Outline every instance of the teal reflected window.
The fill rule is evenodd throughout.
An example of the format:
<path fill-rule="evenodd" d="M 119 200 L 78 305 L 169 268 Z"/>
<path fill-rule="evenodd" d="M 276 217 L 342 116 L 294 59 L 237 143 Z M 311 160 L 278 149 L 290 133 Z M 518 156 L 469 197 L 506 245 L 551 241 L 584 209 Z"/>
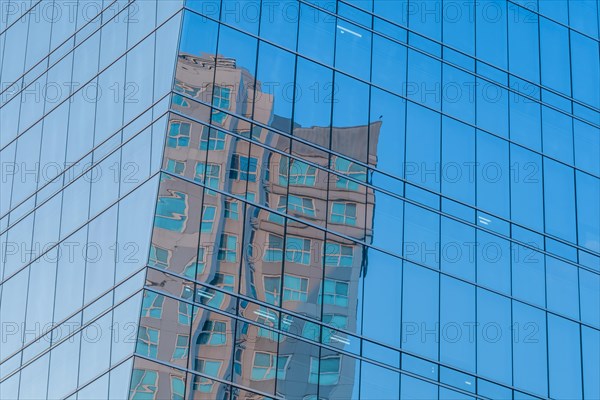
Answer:
<path fill-rule="evenodd" d="M 365 168 L 346 159 L 340 157 L 336 157 L 335 160 L 334 169 L 339 172 L 343 174 L 353 178 L 359 181 L 365 181 L 367 176 Z M 359 186 L 357 182 L 346 179 L 338 176 L 337 178 L 336 187 L 341 189 L 345 189 L 354 191 L 358 190 Z"/>
<path fill-rule="evenodd" d="M 138 331 L 138 338 L 136 346 L 136 353 L 147 356 L 153 358 L 157 357 L 158 344 L 159 338 L 159 330 L 148 327 L 143 326 L 139 326 Z"/>
<path fill-rule="evenodd" d="M 302 333 L 302 337 L 315 341 L 318 341 L 320 336 L 320 325 L 317 324 L 309 321 L 306 321 L 303 326 Z"/>
<path fill-rule="evenodd" d="M 149 265 L 159 268 L 164 269 L 168 267 L 169 250 L 153 245 L 151 245 L 150 250 L 149 261 Z"/>
<path fill-rule="evenodd" d="M 200 141 L 200 150 L 223 150 L 225 146 L 225 132 L 215 129 L 204 126 L 201 134 Z"/>
<path fill-rule="evenodd" d="M 130 393 L 130 399 L 135 400 L 151 400 L 156 398 L 157 390 L 158 375 L 157 371 L 153 371 L 144 369 L 133 369 L 132 375 Z"/>
<path fill-rule="evenodd" d="M 219 309 L 225 298 L 225 293 L 213 289 L 207 288 L 202 288 L 197 291 L 198 296 L 202 299 L 202 303 Z M 211 285 L 219 287 L 228 292 L 233 292 L 235 280 L 234 276 L 230 274 L 216 273 L 212 280 L 210 282 Z"/>
<path fill-rule="evenodd" d="M 237 258 L 237 245 L 238 239 L 236 235 L 228 234 L 222 234 L 221 236 L 219 248 L 218 253 L 218 260 L 229 262 L 236 262 Z"/>
<path fill-rule="evenodd" d="M 338 266 L 347 267 L 351 267 L 353 264 L 353 247 L 330 242 L 326 244 L 325 253 L 325 266 L 340 267 Z"/>
<path fill-rule="evenodd" d="M 213 346 L 221 346 L 226 344 L 226 323 L 222 321 L 205 320 L 201 333 L 198 338 L 198 344 L 208 345 Z"/>
<path fill-rule="evenodd" d="M 342 224 L 352 226 L 356 226 L 356 204 L 352 203 L 340 202 L 333 202 L 331 212 L 330 222 L 337 224 Z"/>
<path fill-rule="evenodd" d="M 183 175 L 185 171 L 185 162 L 175 160 L 171 159 L 168 159 L 167 162 L 166 170 L 171 173 L 179 175 Z"/>
<path fill-rule="evenodd" d="M 198 358 L 195 361 L 195 370 L 202 373 L 212 377 L 218 377 L 219 372 L 221 368 L 222 361 L 211 360 Z M 194 390 L 197 390 L 201 392 L 208 393 L 212 392 L 214 383 L 215 382 L 205 377 L 196 376 L 194 383 Z"/>
<path fill-rule="evenodd" d="M 185 335 L 177 334 L 176 339 L 176 343 L 174 351 L 172 357 L 173 360 L 185 359 L 187 357 L 188 351 L 189 336 Z"/>
<path fill-rule="evenodd" d="M 204 183 L 205 186 L 212 189 L 219 189 L 220 171 L 220 165 L 215 163 L 208 163 L 206 164 L 198 162 L 196 165 L 196 168 L 194 180 L 198 182 Z M 209 190 L 206 194 L 216 195 L 216 193 Z"/>
<path fill-rule="evenodd" d="M 169 127 L 167 142 L 167 146 L 171 148 L 188 147 L 190 139 L 191 124 L 186 122 L 178 121 L 171 121 Z"/>
<path fill-rule="evenodd" d="M 313 199 L 303 197 L 299 197 L 294 195 L 288 195 L 287 203 L 288 211 L 293 211 L 304 214 L 308 216 L 315 217 L 315 208 Z"/>
<path fill-rule="evenodd" d="M 187 108 L 189 107 L 189 103 L 184 97 L 180 95 L 174 94 L 172 98 L 172 104 L 182 107 Z"/>
<path fill-rule="evenodd" d="M 264 307 L 260 306 L 256 312 L 257 316 L 256 322 L 260 324 L 268 327 L 277 329 L 278 321 L 277 314 L 274 312 Z M 278 333 L 274 331 L 261 326 L 258 326 L 258 336 L 266 338 L 273 341 L 278 341 Z"/>
<path fill-rule="evenodd" d="M 150 291 L 145 291 L 143 296 L 142 309 L 141 317 L 148 317 L 158 319 L 162 318 L 162 313 L 164 300 L 164 296 L 158 294 Z"/>
<path fill-rule="evenodd" d="M 327 357 L 321 358 L 319 367 L 319 359 L 317 358 L 311 357 L 310 362 L 309 383 L 314 384 L 327 385 L 333 385 L 338 384 L 340 372 L 340 356 L 334 356 L 332 357 Z"/>
<path fill-rule="evenodd" d="M 202 220 L 201 225 L 201 232 L 208 233 L 212 232 L 215 219 L 216 211 L 216 206 L 205 205 L 203 208 Z"/>
<path fill-rule="evenodd" d="M 185 388 L 185 382 L 183 378 L 174 376 L 170 376 L 171 388 L 171 400 L 184 400 Z"/>
<path fill-rule="evenodd" d="M 311 240 L 303 238 L 288 236 L 286 239 L 286 260 L 288 261 L 305 265 L 310 265 L 310 260 Z"/>
<path fill-rule="evenodd" d="M 204 273 L 206 263 L 205 254 L 205 247 L 199 247 L 197 256 L 197 260 L 186 267 L 183 274 L 191 279 L 196 279 L 196 276 Z"/>
<path fill-rule="evenodd" d="M 283 299 L 285 301 L 297 301 L 306 302 L 308 297 L 308 285 L 309 279 L 285 274 L 284 276 Z"/>
<path fill-rule="evenodd" d="M 323 300 L 324 304 L 335 305 L 343 307 L 348 307 L 348 296 L 349 286 L 347 282 L 338 281 L 329 279 L 325 279 L 323 289 L 324 293 Z"/>
<path fill-rule="evenodd" d="M 282 213 L 286 213 L 287 203 L 287 197 L 285 196 L 280 196 L 278 201 L 277 210 L 278 211 Z M 277 224 L 282 225 L 284 224 L 284 216 L 273 213 L 269 213 L 269 218 L 268 216 L 269 221 L 273 222 Z"/>
<path fill-rule="evenodd" d="M 230 109 L 230 100 L 231 90 L 232 89 L 218 86 L 215 86 L 213 90 L 213 106 L 217 107 L 221 109 Z M 227 115 L 227 114 L 222 111 L 213 108 L 212 115 L 212 121 L 222 125 Z"/>
<path fill-rule="evenodd" d="M 348 317 L 344 315 L 332 314 L 323 314 L 323 322 L 328 325 L 332 327 L 323 326 L 322 343 L 330 343 L 332 337 L 336 332 L 337 329 L 347 329 Z"/>
<path fill-rule="evenodd" d="M 258 381 L 275 379 L 277 371 L 277 379 L 284 379 L 290 357 L 291 356 L 281 356 L 277 357 L 276 354 L 259 351 L 255 352 L 251 374 L 251 379 Z"/>
<path fill-rule="evenodd" d="M 232 179 L 249 181 L 250 182 L 256 182 L 257 176 L 257 166 L 258 162 L 257 158 L 253 157 L 247 157 L 236 154 L 232 154 L 229 177 Z"/>
<path fill-rule="evenodd" d="M 277 305 L 279 304 L 279 295 L 280 291 L 281 279 L 279 276 L 263 276 L 263 280 L 265 297 L 265 301 L 270 304 Z"/>
<path fill-rule="evenodd" d="M 269 234 L 268 239 L 267 246 L 263 258 L 264 261 L 271 262 L 281 262 L 283 259 L 283 237 L 278 236 L 273 234 Z"/>
<path fill-rule="evenodd" d="M 286 185 L 289 177 L 289 184 L 297 186 L 315 186 L 316 178 L 317 171 L 315 167 L 296 159 L 291 159 L 291 166 L 289 162 L 290 159 L 286 157 L 282 157 L 279 167 L 279 185 Z"/>
<path fill-rule="evenodd" d="M 177 232 L 183 232 L 187 218 L 187 194 L 180 192 L 173 192 L 171 196 L 159 196 L 155 219 L 154 220 L 154 225 L 160 228 Z"/>
<path fill-rule="evenodd" d="M 225 218 L 234 220 L 238 220 L 239 218 L 238 203 L 234 201 L 225 201 L 224 206 L 224 214 Z"/>
<path fill-rule="evenodd" d="M 177 319 L 179 324 L 187 326 L 191 325 L 192 313 L 192 305 L 185 302 L 181 301 L 177 304 L 178 308 L 178 312 Z M 191 288 L 187 285 L 183 288 L 181 297 L 184 299 L 189 300 L 192 298 L 193 292 Z"/>

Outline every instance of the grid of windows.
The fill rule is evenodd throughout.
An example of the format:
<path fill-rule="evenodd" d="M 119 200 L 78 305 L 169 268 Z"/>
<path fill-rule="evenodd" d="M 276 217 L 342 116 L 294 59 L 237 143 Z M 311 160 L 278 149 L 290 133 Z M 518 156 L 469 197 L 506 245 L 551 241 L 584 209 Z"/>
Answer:
<path fill-rule="evenodd" d="M 200 150 L 223 150 L 225 146 L 225 132 L 216 129 L 212 129 L 206 126 L 204 126 L 202 132 L 200 139 Z"/>
<path fill-rule="evenodd" d="M 248 157 L 234 154 L 231 159 L 230 171 L 229 176 L 231 179 L 246 180 L 252 182 L 256 182 L 257 176 L 257 159 L 253 157 Z"/>
<path fill-rule="evenodd" d="M 295 212 L 303 214 L 307 216 L 315 216 L 315 210 L 314 199 L 310 198 L 301 197 L 294 195 L 289 194 L 287 200 L 287 208 L 289 212 Z"/>
<path fill-rule="evenodd" d="M 352 203 L 332 202 L 330 222 L 337 224 L 343 224 L 352 226 L 356 226 L 356 216 L 357 218 L 356 209 L 356 204 Z"/>
<path fill-rule="evenodd" d="M 171 121 L 170 124 L 168 133 L 167 146 L 172 148 L 185 147 L 189 146 L 190 134 L 191 128 L 191 124 L 187 122 L 177 121 Z"/>

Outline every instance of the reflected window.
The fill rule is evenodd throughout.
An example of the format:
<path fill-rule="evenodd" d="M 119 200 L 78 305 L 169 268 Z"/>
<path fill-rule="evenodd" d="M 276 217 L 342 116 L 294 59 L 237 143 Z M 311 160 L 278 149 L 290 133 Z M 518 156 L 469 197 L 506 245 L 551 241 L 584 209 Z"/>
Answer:
<path fill-rule="evenodd" d="M 281 278 L 278 276 L 263 276 L 263 280 L 265 295 L 265 301 L 270 304 L 277 305 L 279 304 L 279 295 L 281 282 Z"/>
<path fill-rule="evenodd" d="M 142 369 L 133 369 L 132 375 L 130 393 L 130 399 L 135 400 L 141 400 L 154 399 L 156 398 L 157 390 L 158 372 L 154 371 Z"/>
<path fill-rule="evenodd" d="M 153 245 L 150 247 L 149 262 L 148 260 L 149 265 L 162 269 L 166 269 L 168 266 L 169 250 Z"/>
<path fill-rule="evenodd" d="M 171 159 L 167 159 L 167 162 L 166 171 L 179 175 L 183 175 L 185 171 L 185 162 L 175 160 Z"/>
<path fill-rule="evenodd" d="M 237 202 L 229 201 L 225 201 L 224 206 L 224 214 L 225 218 L 234 220 L 238 220 L 239 217 L 238 204 Z"/>
<path fill-rule="evenodd" d="M 180 192 L 173 192 L 171 196 L 159 196 L 154 224 L 156 227 L 177 232 L 183 232 L 187 218 L 187 194 Z"/>
<path fill-rule="evenodd" d="M 293 211 L 314 217 L 315 215 L 315 208 L 313 199 L 303 197 L 299 197 L 294 195 L 289 195 L 287 201 L 288 211 Z M 281 197 L 280 200 L 281 203 Z"/>
<path fill-rule="evenodd" d="M 333 385 L 338 383 L 340 371 L 340 356 L 334 356 L 332 357 L 325 357 L 320 359 L 320 370 L 319 367 L 319 359 L 311 356 L 310 363 L 309 383 L 313 384 L 328 385 Z"/>
<path fill-rule="evenodd" d="M 197 295 L 202 303 L 219 309 L 225 298 L 225 292 L 203 287 L 197 290 Z M 235 279 L 233 275 L 229 274 L 217 273 L 209 283 L 214 286 L 220 287 L 227 292 L 233 292 Z"/>
<path fill-rule="evenodd" d="M 187 108 L 189 107 L 189 103 L 184 97 L 180 95 L 174 94 L 172 98 L 172 104 L 175 105 L 182 107 Z"/>
<path fill-rule="evenodd" d="M 218 377 L 219 372 L 223 361 L 210 360 L 206 359 L 196 358 L 194 368 L 197 371 L 213 377 Z M 214 381 L 200 376 L 194 376 L 193 390 L 207 393 L 213 390 Z"/>
<path fill-rule="evenodd" d="M 323 326 L 323 336 L 322 343 L 330 343 L 333 335 L 336 334 L 336 329 L 347 329 L 348 316 L 337 314 L 323 314 L 323 322 L 331 327 Z"/>
<path fill-rule="evenodd" d="M 216 206 L 205 205 L 203 208 L 202 220 L 201 225 L 201 232 L 207 233 L 212 232 L 216 213 Z"/>
<path fill-rule="evenodd" d="M 167 144 L 168 147 L 172 148 L 187 147 L 189 144 L 190 138 L 191 124 L 186 122 L 179 121 L 175 121 L 175 120 L 170 122 L 168 133 Z"/>
<path fill-rule="evenodd" d="M 366 181 L 366 169 L 362 166 L 343 158 L 339 157 L 335 157 L 334 168 L 337 171 L 343 174 L 351 177 L 359 181 Z M 351 190 L 356 191 L 359 187 L 359 183 L 337 176 L 336 188 Z"/>
<path fill-rule="evenodd" d="M 189 336 L 185 335 L 177 334 L 175 348 L 172 357 L 173 360 L 184 359 L 187 357 L 188 351 Z"/>
<path fill-rule="evenodd" d="M 158 319 L 162 318 L 162 312 L 164 300 L 164 296 L 158 294 L 150 291 L 145 291 L 143 296 L 142 313 L 142 317 L 148 317 Z"/>
<path fill-rule="evenodd" d="M 187 95 L 191 97 L 198 97 L 199 93 L 203 90 L 200 88 L 194 87 L 189 85 L 185 82 L 178 80 L 177 79 L 174 85 L 174 90 L 180 93 L 186 94 Z"/>
<path fill-rule="evenodd" d="M 159 330 L 143 326 L 139 326 L 138 335 L 138 340 L 136 346 L 136 353 L 147 356 L 153 358 L 157 358 L 157 353 L 159 337 Z"/>
<path fill-rule="evenodd" d="M 286 213 L 287 203 L 287 197 L 285 196 L 280 196 L 278 201 L 277 210 L 278 211 L 282 213 Z M 269 218 L 268 216 L 269 221 L 282 225 L 284 224 L 284 217 L 280 215 L 273 213 L 269 213 Z"/>
<path fill-rule="evenodd" d="M 178 302 L 178 323 L 184 325 L 190 325 L 192 316 L 191 315 L 192 305 L 182 301 Z M 182 290 L 181 298 L 188 300 L 192 299 L 193 293 L 192 288 L 186 285 Z"/>
<path fill-rule="evenodd" d="M 226 344 L 226 323 L 222 321 L 216 321 L 209 320 L 205 321 L 201 332 L 198 338 L 198 344 L 214 346 L 220 346 Z"/>
<path fill-rule="evenodd" d="M 337 244 L 339 243 L 327 243 L 325 250 L 325 266 L 337 267 L 341 266 L 346 267 L 351 267 L 353 264 L 353 248 L 352 246 Z"/>
<path fill-rule="evenodd" d="M 331 211 L 331 215 L 330 220 L 332 223 L 341 224 L 352 226 L 356 226 L 356 204 L 352 203 L 340 202 L 333 202 Z"/>
<path fill-rule="evenodd" d="M 232 179 L 249 181 L 250 182 L 256 182 L 257 174 L 257 166 L 258 162 L 257 158 L 253 157 L 248 157 L 242 156 L 238 154 L 233 154 L 231 161 L 229 177 Z"/>
<path fill-rule="evenodd" d="M 183 378 L 175 376 L 171 376 L 170 378 L 171 386 L 171 400 L 184 400 L 185 386 L 185 382 Z"/>
<path fill-rule="evenodd" d="M 259 305 L 259 309 L 254 312 L 257 316 L 256 320 L 259 324 L 273 328 L 277 329 L 277 325 L 278 319 L 276 313 L 264 307 L 260 306 Z M 269 340 L 276 341 L 278 340 L 278 333 L 269 329 L 258 326 L 258 336 L 268 338 Z"/>
<path fill-rule="evenodd" d="M 309 321 L 305 321 L 302 331 L 302 337 L 315 341 L 319 341 L 320 331 L 320 325 L 317 324 Z"/>
<path fill-rule="evenodd" d="M 213 87 L 213 106 L 223 109 L 230 109 L 230 100 L 231 90 L 232 89 L 218 86 Z M 217 109 L 213 109 L 212 114 L 212 121 L 222 125 L 227 115 L 227 114 Z"/>
<path fill-rule="evenodd" d="M 348 294 L 349 286 L 347 282 L 338 281 L 327 279 L 325 279 L 324 284 L 324 296 L 323 298 L 324 304 L 337 305 L 337 306 L 346 307 L 348 306 Z"/>
<path fill-rule="evenodd" d="M 282 157 L 279 167 L 279 185 L 286 185 L 289 177 L 289 184 L 299 186 L 314 186 L 316 181 L 316 175 L 317 171 L 315 167 L 301 161 L 294 159 L 292 159 L 288 170 L 289 158 L 285 157 Z"/>
<path fill-rule="evenodd" d="M 203 182 L 206 187 L 213 189 L 219 189 L 220 172 L 220 164 L 210 163 L 206 164 L 199 162 L 196 164 L 196 168 L 194 180 L 198 182 Z M 206 194 L 216 195 L 216 193 L 209 190 Z"/>
<path fill-rule="evenodd" d="M 309 239 L 296 237 L 292 236 L 288 236 L 286 240 L 286 260 L 292 262 L 305 265 L 310 265 L 310 258 L 311 240 Z"/>
<path fill-rule="evenodd" d="M 297 301 L 306 302 L 308 295 L 308 285 L 309 281 L 308 278 L 299 277 L 285 274 L 284 277 L 283 300 L 286 301 Z"/>
<path fill-rule="evenodd" d="M 200 141 L 200 150 L 223 150 L 225 145 L 225 132 L 215 129 L 204 126 L 201 134 Z"/>
<path fill-rule="evenodd" d="M 236 262 L 237 256 L 237 241 L 238 239 L 236 235 L 228 234 L 222 234 L 221 236 L 219 248 L 218 253 L 218 260 L 229 262 Z"/>
<path fill-rule="evenodd" d="M 265 252 L 263 258 L 264 261 L 269 262 L 281 262 L 283 259 L 283 237 L 278 236 L 273 234 L 268 234 L 268 240 Z"/>
<path fill-rule="evenodd" d="M 204 247 L 199 247 L 198 250 L 197 258 L 196 262 L 191 264 L 186 267 L 184 271 L 184 275 L 192 279 L 195 279 L 197 275 L 200 275 L 204 273 L 206 262 L 206 252 Z"/>
<path fill-rule="evenodd" d="M 240 348 L 241 347 L 236 347 L 234 354 L 234 373 L 238 376 L 242 374 L 242 361 L 243 357 L 244 349 Z"/>
<path fill-rule="evenodd" d="M 275 353 L 271 353 L 256 351 L 254 355 L 253 365 L 251 375 L 251 380 L 266 380 L 275 379 L 276 375 L 276 368 L 278 369 L 277 376 L 279 378 L 285 378 L 285 373 L 291 356 L 283 356 L 277 357 Z"/>

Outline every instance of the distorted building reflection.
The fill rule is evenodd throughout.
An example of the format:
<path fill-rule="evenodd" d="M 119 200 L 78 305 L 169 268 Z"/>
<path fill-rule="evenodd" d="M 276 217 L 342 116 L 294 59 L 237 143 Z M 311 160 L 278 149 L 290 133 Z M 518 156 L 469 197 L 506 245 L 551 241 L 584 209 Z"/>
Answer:
<path fill-rule="evenodd" d="M 279 132 L 292 122 L 273 113 L 273 95 L 261 91 L 261 83 L 232 59 L 221 56 L 180 54 L 164 155 L 162 180 L 160 185 L 146 286 L 171 296 L 146 290 L 136 352 L 149 358 L 165 361 L 199 373 L 185 377 L 170 370 L 150 371 L 141 358 L 135 366 L 141 381 L 155 379 L 152 384 L 140 383 L 139 387 L 156 390 L 159 398 L 181 394 L 185 383 L 189 399 L 260 398 L 256 393 L 303 399 L 349 399 L 355 387 L 356 360 L 336 351 L 359 346 L 356 340 L 345 332 L 357 332 L 358 284 L 366 262 L 362 245 L 352 240 L 367 241 L 372 237 L 374 193 L 355 181 L 368 182 L 367 168 L 353 162 L 368 148 L 370 162 L 375 165 L 380 121 L 367 126 L 341 127 L 293 127 L 293 139 Z M 257 392 L 247 393 L 224 382 L 234 382 Z M 331 141 L 339 154 L 330 156 L 326 150 Z M 144 392 L 132 386 L 132 399 Z M 342 177 L 326 171 L 326 167 L 339 172 Z M 318 347 L 319 343 L 328 345 L 330 349 Z"/>

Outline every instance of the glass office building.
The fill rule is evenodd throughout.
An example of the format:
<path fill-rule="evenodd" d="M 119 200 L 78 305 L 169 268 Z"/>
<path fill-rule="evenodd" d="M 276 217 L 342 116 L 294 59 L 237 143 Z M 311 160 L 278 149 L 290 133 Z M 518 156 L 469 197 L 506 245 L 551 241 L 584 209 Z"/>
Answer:
<path fill-rule="evenodd" d="M 600 7 L 597 1 L 579 0 L 367 0 L 361 1 L 3 0 L 0 30 L 1 203 L 0 208 L 0 399 L 296 399 L 300 400 L 393 399 L 599 399 L 600 391 Z"/>

